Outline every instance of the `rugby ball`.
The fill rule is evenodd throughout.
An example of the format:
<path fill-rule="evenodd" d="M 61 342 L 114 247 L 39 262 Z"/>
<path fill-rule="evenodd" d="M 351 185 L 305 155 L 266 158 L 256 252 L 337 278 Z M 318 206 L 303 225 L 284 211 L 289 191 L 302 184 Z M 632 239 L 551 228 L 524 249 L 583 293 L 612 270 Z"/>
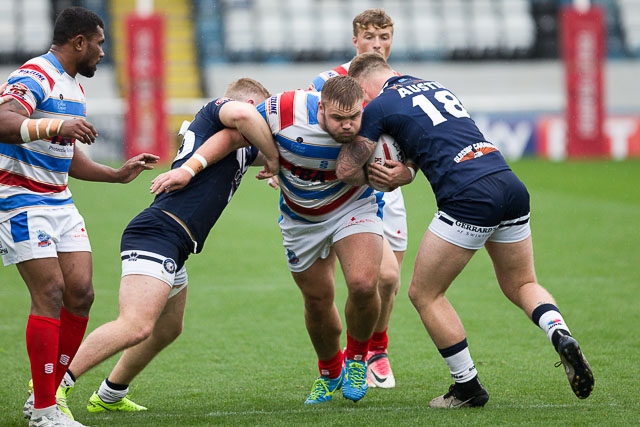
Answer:
<path fill-rule="evenodd" d="M 387 134 L 382 134 L 378 140 L 376 147 L 371 155 L 367 164 L 374 163 L 385 165 L 387 160 L 393 160 L 405 163 L 405 156 L 402 150 L 394 138 Z M 392 190 L 388 187 L 378 187 L 370 183 L 369 185 L 376 190 L 385 192 Z"/>

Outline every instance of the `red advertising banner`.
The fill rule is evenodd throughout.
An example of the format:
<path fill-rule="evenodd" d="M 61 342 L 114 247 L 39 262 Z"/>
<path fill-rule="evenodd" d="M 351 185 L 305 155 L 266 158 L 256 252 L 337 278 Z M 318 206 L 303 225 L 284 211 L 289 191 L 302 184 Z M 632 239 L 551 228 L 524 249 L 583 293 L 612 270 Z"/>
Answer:
<path fill-rule="evenodd" d="M 561 11 L 561 39 L 566 81 L 567 93 L 566 119 L 567 123 L 567 153 L 570 158 L 587 157 L 600 157 L 608 155 L 606 142 L 603 136 L 603 128 L 605 111 L 604 106 L 603 71 L 605 56 L 605 47 L 606 37 L 604 12 L 602 8 L 595 5 L 584 11 L 568 6 Z"/>
<path fill-rule="evenodd" d="M 169 156 L 169 137 L 167 129 L 165 105 L 164 84 L 164 53 L 163 49 L 164 29 L 164 21 L 162 16 L 155 14 L 144 16 L 131 15 L 127 17 L 125 23 L 125 43 L 127 47 L 126 64 L 126 75 L 128 112 L 126 116 L 125 153 L 127 158 L 144 152 L 148 152 L 159 155 L 162 163 L 171 160 Z"/>

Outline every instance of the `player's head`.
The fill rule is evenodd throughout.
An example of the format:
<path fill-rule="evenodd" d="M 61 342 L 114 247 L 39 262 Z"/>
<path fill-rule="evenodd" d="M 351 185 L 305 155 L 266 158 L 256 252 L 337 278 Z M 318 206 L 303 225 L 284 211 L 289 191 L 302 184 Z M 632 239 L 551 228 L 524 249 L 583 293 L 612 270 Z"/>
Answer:
<path fill-rule="evenodd" d="M 348 76 L 341 75 L 329 79 L 324 85 L 321 92 L 321 99 L 318 109 L 318 121 L 321 127 L 338 143 L 347 143 L 352 141 L 355 137 L 360 129 L 362 116 L 362 107 L 364 96 L 362 89 L 356 81 Z"/>
<path fill-rule="evenodd" d="M 259 82 L 250 78 L 241 78 L 231 83 L 230 83 L 223 96 L 237 101 L 246 102 L 256 105 L 267 99 L 270 95 L 269 91 Z"/>
<path fill-rule="evenodd" d="M 394 24 L 392 19 L 388 16 L 384 10 L 379 9 L 368 9 L 356 16 L 353 20 L 353 43 L 356 48 L 357 54 L 368 52 L 376 52 L 382 55 L 386 60 L 389 56 L 393 38 Z"/>
<path fill-rule="evenodd" d="M 70 7 L 62 11 L 57 18 L 55 22 L 52 43 L 54 47 L 62 47 L 70 43 L 72 47 L 71 51 L 75 64 L 76 72 L 86 77 L 92 77 L 95 73 L 98 64 L 104 55 L 102 47 L 105 40 L 104 31 L 104 24 L 102 20 L 98 15 L 91 11 L 81 7 Z"/>
<path fill-rule="evenodd" d="M 373 52 L 368 52 L 355 56 L 350 64 L 348 74 L 351 77 L 359 83 L 363 90 L 365 102 L 369 102 L 378 95 L 384 83 L 387 79 L 395 74 L 384 58 L 380 55 Z"/>

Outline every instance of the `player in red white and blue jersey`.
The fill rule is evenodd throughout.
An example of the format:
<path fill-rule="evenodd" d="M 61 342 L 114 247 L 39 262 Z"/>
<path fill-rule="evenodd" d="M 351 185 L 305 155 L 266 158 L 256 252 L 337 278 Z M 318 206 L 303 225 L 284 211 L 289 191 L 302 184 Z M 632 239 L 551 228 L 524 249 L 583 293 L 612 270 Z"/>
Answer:
<path fill-rule="evenodd" d="M 401 185 L 411 181 L 415 175 L 415 166 L 412 167 L 413 174 L 399 162 L 389 172 L 398 174 L 397 179 L 391 182 L 393 191 L 382 193 L 384 203 L 383 214 L 383 222 L 385 237 L 390 247 L 385 246 L 378 287 L 381 299 L 381 313 L 373 334 L 367 359 L 367 380 L 370 387 L 395 388 L 395 380 L 388 356 L 388 328 L 391 314 L 401 282 L 400 271 L 407 247 L 408 231 L 405 205 Z M 390 16 L 382 9 L 368 9 L 354 17 L 352 22 L 353 42 L 357 54 L 368 52 L 376 52 L 388 60 L 393 42 L 394 23 Z M 351 61 L 319 74 L 309 85 L 308 89 L 320 91 L 328 79 L 340 75 L 347 75 Z"/>
<path fill-rule="evenodd" d="M 376 286 L 382 254 L 382 225 L 379 211 L 381 207 L 379 194 L 367 185 L 349 185 L 338 180 L 335 173 L 335 162 L 342 145 L 352 140 L 360 126 L 363 98 L 362 91 L 355 81 L 347 76 L 338 76 L 326 82 L 321 96 L 317 92 L 300 90 L 276 94 L 257 107 L 269 126 L 279 149 L 281 169 L 278 176 L 281 191 L 279 223 L 290 271 L 303 296 L 306 326 L 317 355 L 319 374 L 305 403 L 314 404 L 331 400 L 335 392 L 341 388 L 344 397 L 356 401 L 364 397 L 367 389 L 365 360 L 371 335 L 379 314 L 380 302 Z M 340 261 L 348 290 L 345 312 L 347 332 L 347 345 L 343 356 L 340 343 L 342 326 L 339 313 L 334 301 L 336 258 Z"/>
<path fill-rule="evenodd" d="M 435 195 L 438 209 L 425 234 L 417 255 L 409 295 L 435 345 L 447 364 L 454 382 L 446 393 L 430 401 L 430 407 L 447 408 L 485 406 L 490 396 L 479 381 L 476 368 L 470 354 L 463 326 L 455 310 L 445 296 L 446 291 L 477 250 L 484 247 L 492 260 L 497 280 L 505 296 L 524 311 L 528 317 L 546 333 L 564 364 L 572 390 L 581 399 L 589 397 L 594 385 L 593 373 L 577 342 L 572 336 L 552 296 L 536 281 L 529 218 L 530 212 L 529 195 L 525 186 L 512 171 L 496 146 L 486 140 L 458 98 L 439 82 L 408 76 L 396 76 L 381 56 L 367 53 L 353 59 L 349 73 L 362 85 L 368 105 L 365 109 L 361 131 L 354 142 L 345 146 L 338 159 L 337 172 L 340 178 L 355 185 L 365 180 L 362 168 L 380 135 L 384 133 L 391 135 L 410 158 L 414 159 L 428 180 Z M 370 165 L 368 179 L 375 182 L 385 181 L 385 169 Z"/>
<path fill-rule="evenodd" d="M 119 294 L 119 316 L 113 321 L 103 324 L 88 335 L 70 366 L 65 380 L 72 386 L 77 378 L 108 358 L 123 350 L 121 357 L 111 372 L 89 399 L 87 407 L 90 412 L 113 411 L 142 411 L 147 409 L 127 398 L 129 385 L 157 354 L 181 334 L 187 295 L 187 272 L 185 263 L 190 255 L 201 253 L 208 235 L 235 193 L 250 165 L 266 165 L 278 171 L 278 153 L 268 128 L 254 106 L 270 95 L 258 81 L 244 78 L 231 83 L 223 97 L 210 101 L 197 113 L 192 122 L 185 122 L 181 131 L 183 141 L 169 171 L 154 178 L 150 191 L 157 194 L 151 205 L 131 220 L 122 234 L 121 245 L 122 275 Z M 260 173 L 262 179 L 272 175 Z"/>
<path fill-rule="evenodd" d="M 26 328 L 26 345 L 31 365 L 33 392 L 22 412 L 30 419 L 30 425 L 81 425 L 62 413 L 56 402 L 56 390 L 84 335 L 93 298 L 91 249 L 84 220 L 75 207 L 68 185 L 68 176 L 83 180 L 125 183 L 131 181 L 158 159 L 155 155 L 142 154 L 129 160 L 118 170 L 94 162 L 75 145 L 79 142 L 89 144 L 96 141 L 97 131 L 85 118 L 85 95 L 76 75 L 92 78 L 103 55 L 104 25 L 100 17 L 87 9 L 74 7 L 62 10 L 54 26 L 53 42 L 49 52 L 28 61 L 10 75 L 2 96 L 3 103 L 0 107 L 0 251 L 5 265 L 15 264 L 31 295 L 31 308 Z"/>

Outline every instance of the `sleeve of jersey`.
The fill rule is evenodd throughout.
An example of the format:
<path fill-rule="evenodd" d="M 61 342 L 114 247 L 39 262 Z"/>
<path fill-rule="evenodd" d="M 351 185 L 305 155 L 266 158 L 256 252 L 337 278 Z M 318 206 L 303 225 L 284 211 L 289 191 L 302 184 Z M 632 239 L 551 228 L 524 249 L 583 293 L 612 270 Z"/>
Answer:
<path fill-rule="evenodd" d="M 272 134 L 276 134 L 280 129 L 278 117 L 279 117 L 278 107 L 280 102 L 280 95 L 274 95 L 269 98 L 257 106 L 257 110 L 261 116 L 265 119 L 271 130 Z"/>
<path fill-rule="evenodd" d="M 10 74 L 8 81 L 8 85 L 4 93 L 11 96 L 19 102 L 28 112 L 30 116 L 38 105 L 42 103 L 48 96 L 51 90 L 52 81 L 48 75 L 42 70 L 38 68 L 24 68 L 24 66 Z"/>
<path fill-rule="evenodd" d="M 360 135 L 372 141 L 377 141 L 383 132 L 383 124 L 384 114 L 379 103 L 375 99 L 366 106 L 363 112 L 361 128 L 359 134 Z"/>

